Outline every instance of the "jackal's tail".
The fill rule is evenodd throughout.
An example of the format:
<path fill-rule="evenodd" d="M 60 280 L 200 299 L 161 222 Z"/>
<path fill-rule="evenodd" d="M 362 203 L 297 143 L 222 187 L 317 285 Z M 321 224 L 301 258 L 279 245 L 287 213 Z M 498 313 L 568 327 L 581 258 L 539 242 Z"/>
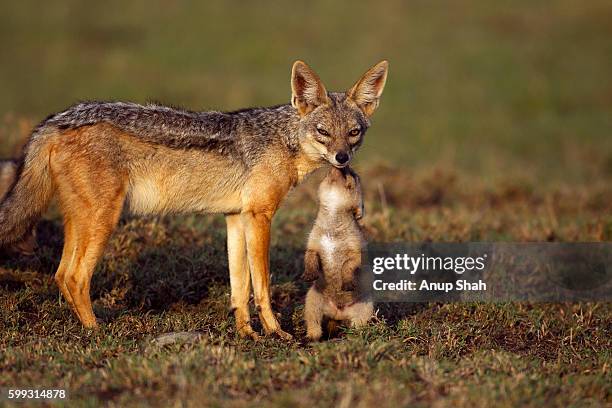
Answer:
<path fill-rule="evenodd" d="M 54 188 L 49 169 L 49 160 L 50 150 L 48 144 L 49 135 L 44 133 L 43 129 L 39 129 L 31 138 L 29 143 L 25 150 L 24 160 L 15 182 L 10 190 L 0 203 L 0 245 L 17 241 L 31 230 L 47 207 L 53 195 Z"/>

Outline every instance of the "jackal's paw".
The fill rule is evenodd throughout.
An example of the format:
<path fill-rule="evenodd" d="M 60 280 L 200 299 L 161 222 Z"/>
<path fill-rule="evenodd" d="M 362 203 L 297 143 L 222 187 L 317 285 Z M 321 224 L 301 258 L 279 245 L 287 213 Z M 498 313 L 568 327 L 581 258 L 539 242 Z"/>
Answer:
<path fill-rule="evenodd" d="M 92 319 L 88 319 L 81 322 L 84 328 L 90 330 L 96 330 L 99 328 L 99 324 L 101 324 L 104 322 L 100 319 L 98 318 L 94 318 Z"/>
<path fill-rule="evenodd" d="M 276 337 L 283 340 L 292 340 L 293 336 L 279 328 L 275 330 L 268 333 L 266 333 L 266 335 L 272 337 Z"/>
<path fill-rule="evenodd" d="M 238 328 L 238 333 L 239 337 L 244 338 L 250 338 L 251 340 L 258 341 L 260 338 L 259 334 L 252 329 L 250 325 L 246 325 L 248 326 L 244 326 L 239 329 Z"/>
<path fill-rule="evenodd" d="M 258 341 L 262 338 L 260 336 L 257 332 L 253 331 L 248 334 L 248 338 L 249 338 L 254 341 Z"/>

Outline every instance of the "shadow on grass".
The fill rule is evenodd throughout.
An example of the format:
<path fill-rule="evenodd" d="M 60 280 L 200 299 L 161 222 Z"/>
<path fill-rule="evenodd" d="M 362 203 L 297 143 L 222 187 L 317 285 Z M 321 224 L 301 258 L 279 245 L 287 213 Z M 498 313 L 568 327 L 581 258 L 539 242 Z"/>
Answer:
<path fill-rule="evenodd" d="M 6 248 L 0 248 L 0 267 L 7 270 L 28 272 L 33 271 L 46 275 L 54 275 L 60 260 L 63 244 L 63 229 L 59 223 L 54 222 L 47 220 L 43 220 L 36 226 L 37 242 L 37 246 L 34 255 L 25 255 L 14 252 Z"/>
<path fill-rule="evenodd" d="M 172 228 L 160 243 L 140 229 L 147 221 L 139 222 L 135 228 L 121 223 L 116 234 L 120 243 L 110 243 L 93 276 L 91 293 L 96 314 L 106 321 L 112 321 L 122 314 L 159 314 L 178 308 L 184 308 L 207 313 L 226 312 L 230 317 L 230 290 L 226 243 L 224 237 L 219 234 L 208 236 L 202 231 L 191 231 L 187 234 Z M 0 289 L 15 293 L 30 287 L 44 298 L 53 298 L 59 295 L 52 279 L 60 260 L 63 242 L 63 230 L 60 222 L 43 220 L 37 227 L 39 246 L 34 257 L 4 252 L 0 259 Z M 271 248 L 270 258 L 272 277 L 272 308 L 278 313 L 283 328 L 293 333 L 299 332 L 302 328 L 302 310 L 308 285 L 301 281 L 304 249 L 297 243 L 291 242 Z M 378 316 L 393 326 L 404 317 L 415 314 L 425 306 L 418 304 L 395 304 L 377 304 Z M 253 325 L 257 330 L 262 328 L 252 304 Z M 130 234 L 137 238 L 133 241 L 123 242 Z"/>

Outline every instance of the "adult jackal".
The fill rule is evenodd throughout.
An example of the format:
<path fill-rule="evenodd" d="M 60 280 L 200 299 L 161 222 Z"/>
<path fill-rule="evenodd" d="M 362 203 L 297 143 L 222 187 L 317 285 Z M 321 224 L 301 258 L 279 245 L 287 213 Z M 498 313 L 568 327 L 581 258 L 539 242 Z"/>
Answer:
<path fill-rule="evenodd" d="M 255 299 L 265 333 L 290 338 L 282 330 L 271 308 L 269 286 L 269 251 L 271 219 L 288 191 L 312 171 L 327 164 L 341 168 L 347 165 L 362 141 L 385 85 L 388 65 L 385 60 L 372 67 L 348 92 L 328 92 L 316 74 L 302 61 L 293 64 L 291 79 L 291 104 L 229 112 L 193 112 L 156 105 L 141 105 L 119 102 L 108 103 L 92 102 L 78 104 L 47 118 L 34 129 L 25 151 L 24 162 L 17 181 L 0 206 L 0 244 L 14 242 L 30 231 L 52 198 L 56 197 L 64 218 L 65 240 L 62 257 L 55 278 L 60 290 L 84 326 L 95 327 L 96 323 L 90 300 L 90 280 L 110 235 L 117 223 L 124 205 L 135 214 L 148 214 L 191 212 L 221 213 L 226 214 L 231 295 L 238 333 L 243 336 L 258 337 L 251 327 L 248 305 L 251 280 Z"/>

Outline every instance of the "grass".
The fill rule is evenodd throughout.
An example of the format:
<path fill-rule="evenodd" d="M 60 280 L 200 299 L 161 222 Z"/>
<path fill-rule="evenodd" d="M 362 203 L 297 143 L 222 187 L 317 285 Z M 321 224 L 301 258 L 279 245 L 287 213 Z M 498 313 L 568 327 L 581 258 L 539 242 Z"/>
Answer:
<path fill-rule="evenodd" d="M 338 339 L 306 345 L 301 317 L 306 286 L 299 281 L 305 236 L 316 209 L 313 197 L 317 181 L 315 177 L 291 195 L 275 221 L 272 257 L 274 309 L 281 314 L 283 327 L 295 335 L 294 343 L 269 338 L 257 343 L 237 338 L 229 311 L 229 287 L 222 218 L 192 216 L 122 220 L 93 279 L 94 310 L 104 323 L 96 333 L 82 329 L 58 294 L 52 278 L 62 248 L 61 222 L 52 214 L 37 227 L 41 247 L 35 257 L 6 257 L 0 272 L 0 387 L 58 387 L 70 390 L 70 404 L 124 406 L 133 404 L 203 406 L 313 406 L 429 406 L 486 405 L 569 406 L 610 404 L 612 317 L 611 303 L 553 304 L 478 304 L 379 305 L 379 318 L 364 330 L 345 330 Z M 460 187 L 465 180 L 436 169 L 415 176 L 381 165 L 360 168 L 366 186 L 367 230 L 371 242 L 395 240 L 513 240 L 606 241 L 612 236 L 610 186 L 540 192 L 533 186 Z M 201 332 L 200 340 L 157 347 L 153 340 L 166 332 Z M 255 327 L 262 329 L 255 316 Z"/>
<path fill-rule="evenodd" d="M 33 124 L 79 99 L 159 100 L 192 108 L 230 109 L 288 101 L 290 63 L 298 57 L 311 63 L 331 89 L 347 87 L 371 64 L 385 57 L 392 63 L 388 85 L 356 164 L 365 186 L 367 235 L 370 242 L 409 241 L 612 241 L 612 49 L 611 6 L 605 1 L 561 2 L 386 2 L 383 7 L 364 2 L 341 3 L 317 1 L 301 4 L 241 4 L 239 10 L 224 4 L 110 3 L 100 5 L 69 1 L 59 4 L 16 2 L 0 4 L 1 67 L 0 74 L 0 156 L 15 156 Z M 315 192 L 318 174 L 294 191 L 275 218 L 271 258 L 274 306 L 285 329 L 295 335 L 294 343 L 267 338 L 257 343 L 236 338 L 230 311 L 224 220 L 216 215 L 122 219 L 93 278 L 94 310 L 104 323 L 94 333 L 81 328 L 60 296 L 53 280 L 62 247 L 61 221 L 53 207 L 37 228 L 40 246 L 34 258 L 4 254 L 0 261 L 0 388 L 66 388 L 70 394 L 66 405 L 239 406 L 599 406 L 612 404 L 612 309 L 611 303 L 378 305 L 378 320 L 363 330 L 345 330 L 337 339 L 306 345 L 301 315 L 306 287 L 300 280 L 305 239 L 316 211 Z M 200 332 L 200 338 L 159 347 L 154 340 L 167 332 Z"/>

